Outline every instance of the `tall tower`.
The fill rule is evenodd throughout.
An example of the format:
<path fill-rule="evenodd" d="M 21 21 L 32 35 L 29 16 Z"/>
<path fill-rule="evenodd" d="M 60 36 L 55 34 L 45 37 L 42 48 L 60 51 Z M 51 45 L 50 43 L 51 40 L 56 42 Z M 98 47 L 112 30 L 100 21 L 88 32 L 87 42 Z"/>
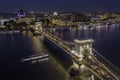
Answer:
<path fill-rule="evenodd" d="M 23 10 L 22 8 L 18 13 L 18 17 L 25 17 L 26 15 L 26 14 Z"/>

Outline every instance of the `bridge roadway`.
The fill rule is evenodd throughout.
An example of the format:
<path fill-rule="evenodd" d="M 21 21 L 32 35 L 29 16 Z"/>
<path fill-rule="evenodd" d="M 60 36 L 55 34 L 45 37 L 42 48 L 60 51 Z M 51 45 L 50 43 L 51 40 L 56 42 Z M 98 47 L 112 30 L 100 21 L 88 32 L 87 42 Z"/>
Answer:
<path fill-rule="evenodd" d="M 84 64 L 92 73 L 93 71 L 94 76 L 95 75 L 102 80 L 120 80 L 118 75 L 117 77 L 114 73 L 98 60 L 97 60 L 95 56 L 91 55 L 87 49 L 86 48 L 83 52 L 84 56 L 82 60 L 80 60 L 80 56 L 79 58 L 76 54 L 73 54 L 71 48 L 67 45 L 64 44 L 64 42 L 62 42 L 62 40 L 54 35 L 50 33 L 43 29 L 44 30 L 40 31 L 43 35 L 44 36 L 50 40 L 54 43 L 61 48 L 72 57 L 73 61 L 75 62 L 80 66 L 82 64 Z"/>

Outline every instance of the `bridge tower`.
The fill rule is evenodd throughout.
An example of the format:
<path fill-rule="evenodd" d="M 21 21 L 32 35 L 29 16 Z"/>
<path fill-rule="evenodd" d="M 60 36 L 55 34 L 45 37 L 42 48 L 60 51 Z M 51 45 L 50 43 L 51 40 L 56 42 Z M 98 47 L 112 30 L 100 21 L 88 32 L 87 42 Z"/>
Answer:
<path fill-rule="evenodd" d="M 75 53 L 79 58 L 80 56 L 80 60 L 82 60 L 84 56 L 83 53 L 86 48 L 92 56 L 93 55 L 92 52 L 92 45 L 94 41 L 95 40 L 90 39 L 88 40 L 77 40 L 73 41 L 75 42 L 75 49 L 76 53 Z"/>
<path fill-rule="evenodd" d="M 78 59 L 82 61 L 84 57 L 85 57 L 83 53 L 85 49 L 86 50 L 87 49 L 92 56 L 92 45 L 94 41 L 95 40 L 90 39 L 88 40 L 77 40 L 73 41 L 75 42 L 75 50 L 74 54 L 78 56 L 80 58 Z M 84 64 L 79 64 L 79 65 L 75 62 L 73 60 L 73 65 L 70 67 L 78 70 L 79 70 L 79 71 L 81 74 L 87 71 L 88 70 Z"/>
<path fill-rule="evenodd" d="M 42 29 L 43 29 L 42 26 L 42 22 L 35 22 L 35 24 L 34 33 L 32 34 L 37 35 L 41 35 Z"/>
<path fill-rule="evenodd" d="M 41 31 L 42 29 L 42 22 L 35 22 L 35 31 Z"/>

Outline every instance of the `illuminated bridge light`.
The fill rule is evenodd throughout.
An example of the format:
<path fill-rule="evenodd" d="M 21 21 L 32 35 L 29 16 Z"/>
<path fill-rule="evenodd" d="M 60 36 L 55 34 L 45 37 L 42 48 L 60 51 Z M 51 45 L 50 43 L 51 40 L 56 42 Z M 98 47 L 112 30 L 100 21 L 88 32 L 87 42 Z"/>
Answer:
<path fill-rule="evenodd" d="M 75 53 L 75 50 L 72 50 L 71 53 Z"/>
<path fill-rule="evenodd" d="M 80 69 L 84 69 L 85 67 L 85 65 L 83 63 L 80 67 L 82 68 Z"/>
<path fill-rule="evenodd" d="M 79 57 L 79 61 L 82 61 L 84 56 L 82 55 L 77 56 Z"/>
<path fill-rule="evenodd" d="M 88 58 L 93 58 L 90 56 L 88 56 Z"/>

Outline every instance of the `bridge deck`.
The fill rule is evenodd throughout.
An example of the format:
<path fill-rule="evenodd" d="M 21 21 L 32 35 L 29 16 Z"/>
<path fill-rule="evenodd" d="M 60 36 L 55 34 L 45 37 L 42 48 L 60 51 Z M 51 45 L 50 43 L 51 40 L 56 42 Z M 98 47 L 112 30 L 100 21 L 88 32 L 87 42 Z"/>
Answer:
<path fill-rule="evenodd" d="M 54 35 L 50 33 L 43 29 L 44 30 L 40 32 L 45 36 L 45 37 L 49 39 L 58 46 L 71 56 L 73 60 L 74 61 L 79 65 L 83 64 L 92 72 L 102 80 L 120 80 L 118 75 L 117 77 L 114 73 L 115 72 L 113 72 L 109 69 L 103 64 L 92 55 L 87 51 L 89 50 L 85 50 L 83 53 L 84 55 L 83 60 L 80 60 L 80 59 L 77 55 L 72 53 L 71 50 L 71 48 L 67 45 L 63 44 L 65 43 L 61 41 L 64 41 Z"/>

